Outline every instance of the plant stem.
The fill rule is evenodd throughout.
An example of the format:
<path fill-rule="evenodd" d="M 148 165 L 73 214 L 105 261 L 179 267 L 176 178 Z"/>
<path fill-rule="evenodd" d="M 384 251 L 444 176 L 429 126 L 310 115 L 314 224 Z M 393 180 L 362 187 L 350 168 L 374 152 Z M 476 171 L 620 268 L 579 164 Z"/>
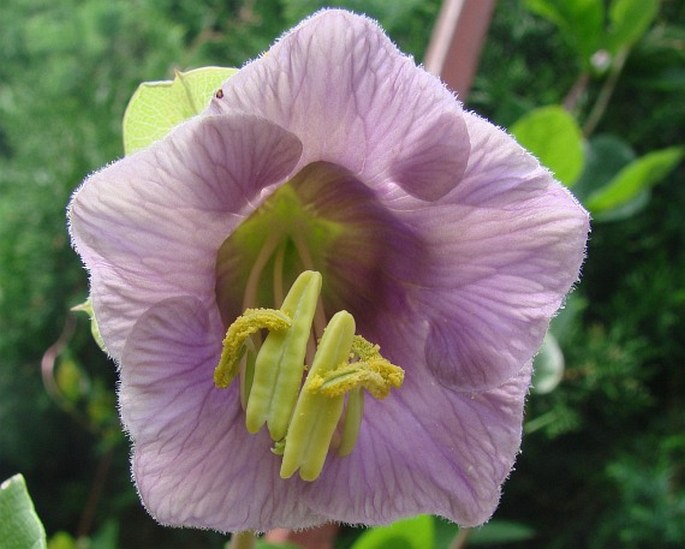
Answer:
<path fill-rule="evenodd" d="M 460 528 L 457 535 L 454 539 L 450 545 L 449 549 L 462 549 L 467 546 L 468 538 L 472 530 L 471 528 Z"/>
<path fill-rule="evenodd" d="M 576 108 L 578 103 L 586 91 L 590 80 L 590 75 L 587 71 L 583 71 L 579 75 L 576 81 L 563 100 L 563 108 L 571 114 Z"/>
<path fill-rule="evenodd" d="M 627 47 L 618 52 L 612 66 L 611 71 L 600 91 L 597 99 L 583 127 L 583 133 L 585 137 L 589 137 L 594 131 L 605 112 L 615 88 L 618 80 L 626 61 L 629 51 Z"/>

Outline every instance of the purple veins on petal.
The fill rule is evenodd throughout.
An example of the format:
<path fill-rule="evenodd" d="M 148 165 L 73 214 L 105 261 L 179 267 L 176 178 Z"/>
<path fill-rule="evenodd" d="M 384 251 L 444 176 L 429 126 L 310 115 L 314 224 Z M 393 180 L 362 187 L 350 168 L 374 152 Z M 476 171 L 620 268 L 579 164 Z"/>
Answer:
<path fill-rule="evenodd" d="M 504 131 L 466 111 L 442 83 L 399 52 L 374 21 L 340 10 L 325 10 L 306 20 L 225 83 L 206 112 L 178 127 L 162 140 L 91 175 L 75 193 L 69 207 L 71 240 L 89 272 L 93 307 L 105 344 L 120 369 L 119 399 L 122 421 L 133 443 L 132 466 L 140 496 L 149 512 L 163 524 L 229 531 L 302 528 L 330 521 L 377 525 L 418 513 L 433 513 L 470 527 L 490 519 L 520 447 L 523 407 L 530 382 L 531 362 L 551 319 L 578 278 L 589 227 L 588 212 Z M 248 434 L 237 385 L 216 390 L 211 379 L 228 326 L 249 307 L 279 308 L 284 291 L 303 270 L 321 271 L 324 283 L 312 330 L 319 337 L 328 319 L 344 308 L 354 317 L 358 334 L 380 347 L 387 359 L 404 370 L 404 384 L 382 401 L 366 398 L 353 449 L 345 457 L 331 450 L 316 481 L 279 477 L 281 457 L 270 451 L 274 444 L 266 430 Z"/>

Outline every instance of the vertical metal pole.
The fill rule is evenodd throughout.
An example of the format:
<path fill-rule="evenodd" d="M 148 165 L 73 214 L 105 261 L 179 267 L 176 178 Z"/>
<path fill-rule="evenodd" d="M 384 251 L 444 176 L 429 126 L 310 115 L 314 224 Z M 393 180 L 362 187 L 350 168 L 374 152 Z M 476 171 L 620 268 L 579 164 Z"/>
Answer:
<path fill-rule="evenodd" d="M 477 68 L 480 54 L 490 23 L 496 0 L 444 0 L 443 4 L 434 28 L 423 65 L 428 71 L 440 77 L 458 96 L 461 101 L 466 102 Z"/>

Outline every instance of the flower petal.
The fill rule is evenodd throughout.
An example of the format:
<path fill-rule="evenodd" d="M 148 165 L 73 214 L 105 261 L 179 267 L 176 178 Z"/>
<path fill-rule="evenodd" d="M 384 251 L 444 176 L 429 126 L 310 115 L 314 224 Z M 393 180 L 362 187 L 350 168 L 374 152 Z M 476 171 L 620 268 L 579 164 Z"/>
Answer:
<path fill-rule="evenodd" d="M 239 114 L 195 119 L 179 127 L 167 138 L 94 174 L 76 191 L 69 208 L 73 243 L 91 273 L 91 292 L 94 310 L 109 352 L 118 359 L 128 332 L 141 313 L 153 303 L 174 295 L 194 295 L 210 306 L 214 299 L 214 270 L 217 250 L 224 239 L 265 197 L 267 188 L 286 179 L 301 155 L 301 144 L 295 136 L 272 123 L 251 115 Z"/>
<path fill-rule="evenodd" d="M 520 446 L 524 398 L 529 388 L 531 368 L 528 363 L 512 378 L 499 387 L 480 393 L 454 392 L 440 385 L 422 363 L 420 350 L 412 348 L 414 330 L 398 330 L 392 336 L 393 346 L 380 344 L 383 350 L 391 350 L 406 360 L 405 384 L 383 401 L 367 399 L 359 439 L 351 455 L 344 458 L 330 458 L 319 481 L 307 493 L 307 503 L 345 522 L 378 524 L 421 513 L 439 514 L 463 526 L 475 526 L 489 520 L 499 500 L 501 485 L 509 473 Z M 387 327 L 379 329 L 386 334 L 374 336 L 382 341 L 389 337 Z"/>
<path fill-rule="evenodd" d="M 323 160 L 341 165 L 369 185 L 385 185 L 392 181 L 411 194 L 425 200 L 436 200 L 454 187 L 465 168 L 470 148 L 460 104 L 438 79 L 416 66 L 413 60 L 399 52 L 376 23 L 369 19 L 343 11 L 325 10 L 303 22 L 269 50 L 267 54 L 249 64 L 224 84 L 222 97 L 213 99 L 209 109 L 211 113 L 231 112 L 236 109 L 264 116 L 296 134 L 305 144 L 300 166 Z"/>
<path fill-rule="evenodd" d="M 220 353 L 221 327 L 218 318 L 210 319 L 201 301 L 189 297 L 169 298 L 152 307 L 140 317 L 126 343 L 123 354 L 119 395 L 122 418 L 134 444 L 132 461 L 133 473 L 141 498 L 151 515 L 162 524 L 188 526 L 226 531 L 262 530 L 278 526 L 300 528 L 324 522 L 322 516 L 307 507 L 301 496 L 303 482 L 296 479 L 286 482 L 279 478 L 280 458 L 270 451 L 271 441 L 266 431 L 251 436 L 246 430 L 237 387 L 222 390 L 213 387 L 212 374 Z"/>
<path fill-rule="evenodd" d="M 428 210 L 423 203 L 415 200 L 396 200 L 392 203 L 395 210 L 405 208 L 400 217 L 419 231 L 430 255 L 423 258 L 423 268 L 416 271 L 414 282 L 420 289 L 421 312 L 429 323 L 424 359 L 442 384 L 461 390 L 481 390 L 499 386 L 517 372 L 522 364 L 529 362 L 541 343 L 551 318 L 561 305 L 565 296 L 578 277 L 589 226 L 588 215 L 571 195 L 509 136 L 470 113 L 466 117 L 472 141 L 472 152 L 464 177 L 455 189 Z"/>

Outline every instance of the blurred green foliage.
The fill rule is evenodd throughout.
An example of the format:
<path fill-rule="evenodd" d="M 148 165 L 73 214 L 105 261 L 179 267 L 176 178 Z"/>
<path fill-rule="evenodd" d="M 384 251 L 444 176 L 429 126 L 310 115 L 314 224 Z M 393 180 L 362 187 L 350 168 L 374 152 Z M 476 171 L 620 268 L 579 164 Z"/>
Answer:
<path fill-rule="evenodd" d="M 573 147 L 573 158 L 550 151 L 537 152 L 596 214 L 582 283 L 552 327 L 564 355 L 565 369 L 557 389 L 530 397 L 524 449 L 491 528 L 474 533 L 472 542 L 511 547 L 676 547 L 685 544 L 685 324 L 685 241 L 682 131 L 685 121 L 685 4 L 677 0 L 508 0 L 497 5 L 469 105 L 535 146 L 548 144 L 535 119 L 559 122 L 559 147 Z M 284 30 L 323 5 L 341 5 L 377 17 L 402 50 L 422 59 L 440 3 L 435 0 L 321 2 L 317 0 L 58 0 L 6 0 L 0 4 L 0 395 L 0 479 L 20 471 L 26 476 L 53 547 L 74 547 L 78 536 L 90 540 L 90 547 L 222 547 L 223 537 L 205 532 L 165 530 L 144 513 L 128 477 L 128 445 L 116 419 L 114 368 L 90 337 L 87 317 L 75 317 L 68 309 L 86 299 L 87 281 L 65 233 L 64 208 L 73 189 L 90 172 L 123 155 L 120 125 L 127 101 L 142 81 L 172 79 L 175 72 L 208 65 L 238 66 L 259 54 Z M 436 540 L 454 532 L 436 520 Z M 347 546 L 357 533 L 345 532 L 340 543 Z"/>

